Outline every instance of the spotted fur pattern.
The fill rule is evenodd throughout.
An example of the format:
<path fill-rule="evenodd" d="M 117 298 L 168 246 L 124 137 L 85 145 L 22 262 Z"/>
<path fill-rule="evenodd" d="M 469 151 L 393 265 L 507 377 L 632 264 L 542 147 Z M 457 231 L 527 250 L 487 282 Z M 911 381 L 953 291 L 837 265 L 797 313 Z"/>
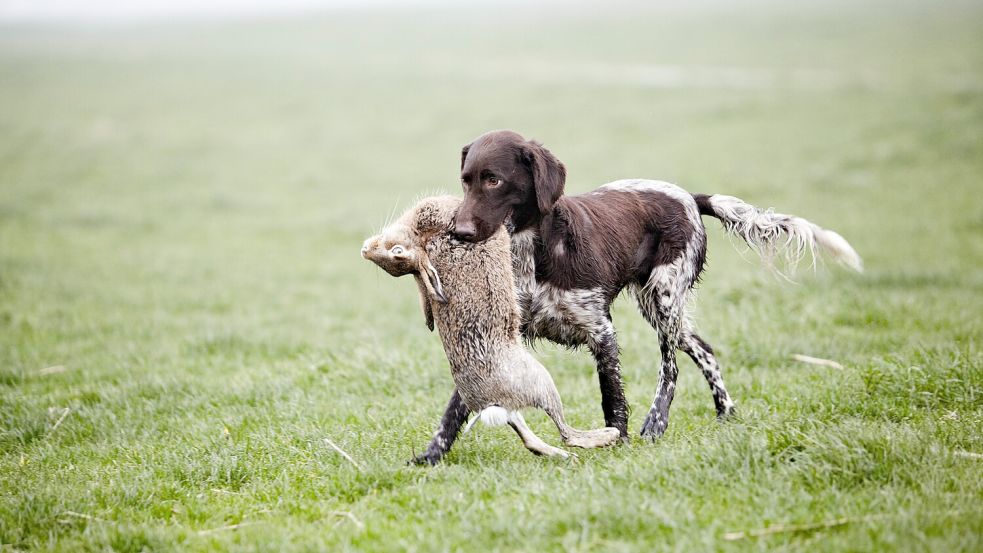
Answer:
<path fill-rule="evenodd" d="M 694 360 L 710 387 L 718 417 L 733 413 L 734 404 L 725 387 L 718 364 L 711 348 L 692 331 L 686 312 L 689 297 L 702 269 L 707 237 L 693 196 L 676 185 L 664 182 L 635 179 L 610 183 L 589 194 L 602 200 L 610 196 L 634 195 L 641 200 L 667 198 L 679 204 L 692 228 L 683 246 L 668 263 L 655 266 L 646 278 L 630 283 L 628 288 L 635 297 L 639 310 L 658 333 L 662 356 L 656 395 L 641 430 L 642 436 L 655 437 L 665 432 L 678 374 L 676 351 L 681 349 Z M 610 317 L 610 304 L 614 294 L 603 288 L 562 290 L 536 279 L 534 251 L 537 235 L 532 229 L 512 235 L 513 264 L 520 305 L 523 309 L 523 334 L 528 339 L 544 338 L 571 347 L 586 345 L 596 359 L 602 394 L 602 408 L 609 420 L 627 420 L 627 406 L 621 384 L 621 374 L 615 330 Z"/>
<path fill-rule="evenodd" d="M 842 236 L 800 218 L 762 210 L 730 196 L 691 194 L 671 183 L 637 179 L 615 181 L 586 194 L 564 196 L 566 169 L 560 161 L 540 143 L 507 130 L 484 133 L 462 149 L 461 175 L 464 198 L 452 231 L 463 240 L 482 242 L 504 222 L 512 234 L 513 265 L 522 313 L 522 331 L 527 339 L 545 338 L 572 347 L 587 345 L 597 362 L 605 421 L 627 436 L 627 406 L 622 388 L 617 343 L 608 307 L 623 289 L 633 294 L 645 319 L 658 331 L 662 358 L 654 401 L 641 428 L 643 437 L 655 438 L 665 431 L 677 377 L 676 351 L 683 351 L 694 361 L 708 382 L 719 417 L 733 412 L 733 403 L 725 388 L 712 348 L 694 332 L 685 309 L 705 262 L 706 232 L 700 215 L 718 217 L 727 230 L 739 236 L 767 260 L 786 252 L 792 261 L 818 249 L 859 271 L 860 259 Z"/>

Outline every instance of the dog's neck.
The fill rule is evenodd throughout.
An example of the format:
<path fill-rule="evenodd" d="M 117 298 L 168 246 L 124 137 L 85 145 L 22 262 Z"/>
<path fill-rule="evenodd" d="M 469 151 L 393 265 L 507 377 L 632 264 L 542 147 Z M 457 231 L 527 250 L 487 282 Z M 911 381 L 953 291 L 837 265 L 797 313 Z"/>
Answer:
<path fill-rule="evenodd" d="M 544 217 L 535 204 L 530 205 L 528 203 L 515 207 L 510 217 L 506 218 L 506 226 L 510 234 L 516 233 L 531 229 L 538 229 Z"/>

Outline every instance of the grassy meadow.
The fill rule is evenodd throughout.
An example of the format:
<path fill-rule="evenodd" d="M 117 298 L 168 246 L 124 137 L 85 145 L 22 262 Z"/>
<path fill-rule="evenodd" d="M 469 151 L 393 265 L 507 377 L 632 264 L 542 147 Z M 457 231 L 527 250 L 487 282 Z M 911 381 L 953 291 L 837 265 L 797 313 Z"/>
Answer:
<path fill-rule="evenodd" d="M 983 8 L 977 1 L 836 3 L 761 2 L 654 8 L 642 3 L 394 8 L 244 20 L 94 25 L 0 23 L 0 551 L 745 551 L 980 551 L 983 547 Z M 700 332 L 716 349 L 740 414 L 726 423 L 716 422 L 707 386 L 689 359 L 683 360 L 668 433 L 654 445 L 640 440 L 563 462 L 531 456 L 509 429 L 475 427 L 435 469 L 404 465 L 427 443 L 453 387 L 438 338 L 425 329 L 412 279 L 393 279 L 359 257 L 359 244 L 391 215 L 425 193 L 458 192 L 459 148 L 487 129 L 510 128 L 543 141 L 568 166 L 567 192 L 582 192 L 619 177 L 657 178 L 802 215 L 847 237 L 866 260 L 863 276 L 828 265 L 785 284 L 740 250 L 709 220 L 709 263 L 695 311 Z M 659 351 L 655 334 L 624 298 L 614 309 L 635 436 L 655 391 Z M 603 423 L 591 357 L 542 343 L 536 354 L 553 373 L 572 423 L 586 428 Z M 528 412 L 530 425 L 552 445 L 560 440 L 544 415 Z M 842 369 L 798 363 L 793 353 L 836 360 Z"/>

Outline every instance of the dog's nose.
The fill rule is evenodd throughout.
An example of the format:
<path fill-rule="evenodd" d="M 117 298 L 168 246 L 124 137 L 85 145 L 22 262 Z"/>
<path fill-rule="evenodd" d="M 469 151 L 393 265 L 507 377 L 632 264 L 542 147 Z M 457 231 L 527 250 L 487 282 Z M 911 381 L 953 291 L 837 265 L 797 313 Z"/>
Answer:
<path fill-rule="evenodd" d="M 369 249 L 368 246 L 363 246 L 360 251 L 362 257 L 364 258 Z"/>
<path fill-rule="evenodd" d="M 453 231 L 453 234 L 458 238 L 469 241 L 474 238 L 476 231 L 474 224 L 470 222 L 455 224 Z"/>

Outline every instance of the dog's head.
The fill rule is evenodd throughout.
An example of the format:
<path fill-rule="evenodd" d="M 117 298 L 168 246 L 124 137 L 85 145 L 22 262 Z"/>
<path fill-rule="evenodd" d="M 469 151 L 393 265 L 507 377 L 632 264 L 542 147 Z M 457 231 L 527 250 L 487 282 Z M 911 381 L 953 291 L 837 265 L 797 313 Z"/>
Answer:
<path fill-rule="evenodd" d="M 545 148 L 537 142 L 525 140 L 521 135 L 510 131 L 493 131 L 479 137 L 462 149 L 461 164 L 461 179 L 464 192 L 464 199 L 454 220 L 453 233 L 460 239 L 472 242 L 487 240 L 508 218 L 520 229 L 544 215 L 549 213 L 563 192 L 566 174 L 565 167 Z"/>

